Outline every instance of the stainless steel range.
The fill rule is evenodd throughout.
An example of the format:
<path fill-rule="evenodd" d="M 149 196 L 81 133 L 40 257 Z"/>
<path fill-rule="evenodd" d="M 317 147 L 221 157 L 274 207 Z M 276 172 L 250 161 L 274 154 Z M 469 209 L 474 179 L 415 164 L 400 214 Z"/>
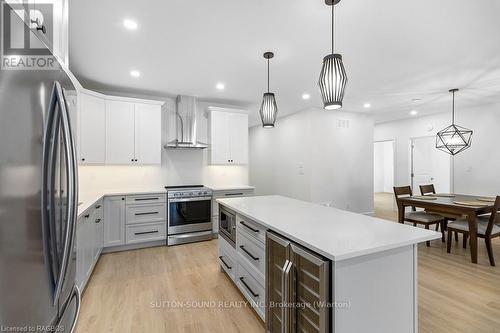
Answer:
<path fill-rule="evenodd" d="M 167 245 L 175 245 L 212 239 L 212 223 L 211 219 L 212 215 L 211 211 L 212 205 L 212 191 L 202 185 L 189 185 L 185 186 L 166 186 L 167 192 L 167 228 L 168 232 L 167 241 Z"/>

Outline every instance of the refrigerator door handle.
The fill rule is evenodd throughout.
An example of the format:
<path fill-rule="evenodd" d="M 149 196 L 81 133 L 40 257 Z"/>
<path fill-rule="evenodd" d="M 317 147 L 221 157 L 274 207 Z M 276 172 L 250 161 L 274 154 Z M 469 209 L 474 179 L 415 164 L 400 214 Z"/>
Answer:
<path fill-rule="evenodd" d="M 69 264 L 70 254 L 72 248 L 74 231 L 76 216 L 76 202 L 77 194 L 76 190 L 77 185 L 76 178 L 76 159 L 70 126 L 68 114 L 61 85 L 57 80 L 54 84 L 54 89 L 60 112 L 63 132 L 64 145 L 66 149 L 65 154 L 67 163 L 65 164 L 66 168 L 66 174 L 69 180 L 68 185 L 68 192 L 67 196 L 68 200 L 67 206 L 68 212 L 67 211 L 66 231 L 64 240 L 63 253 L 61 263 L 61 267 L 57 281 L 54 297 L 54 306 L 57 302 L 61 293 Z"/>
<path fill-rule="evenodd" d="M 42 189 L 41 193 L 42 205 L 42 235 L 45 246 L 44 252 L 45 260 L 48 263 L 50 279 L 53 285 L 53 296 L 55 295 L 56 275 L 57 274 L 54 270 L 54 266 L 60 267 L 57 255 L 57 248 L 54 237 L 54 229 L 52 215 L 54 190 L 53 189 L 53 170 L 55 158 L 55 144 L 56 140 L 55 129 L 58 127 L 56 123 L 56 111 L 57 99 L 55 89 L 53 89 L 47 112 L 47 117 L 43 143 L 42 172 Z M 53 303 L 57 303 L 57 299 L 53 297 Z"/>
<path fill-rule="evenodd" d="M 79 317 L 80 310 L 81 306 L 81 293 L 78 287 L 79 286 L 74 285 L 73 288 L 71 295 L 64 309 L 63 313 L 65 313 L 68 309 L 74 297 L 75 299 L 75 304 L 76 306 L 75 311 L 75 315 L 72 321 L 72 323 L 68 332 L 69 333 L 73 333 L 75 330 Z M 61 324 L 63 316 L 61 314 L 61 318 L 60 318 L 58 323 L 55 328 L 63 328 Z"/>

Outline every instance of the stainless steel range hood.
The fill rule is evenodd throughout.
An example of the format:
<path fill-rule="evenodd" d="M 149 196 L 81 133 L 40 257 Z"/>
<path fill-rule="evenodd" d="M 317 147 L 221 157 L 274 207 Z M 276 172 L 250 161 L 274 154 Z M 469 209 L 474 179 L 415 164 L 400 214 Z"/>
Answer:
<path fill-rule="evenodd" d="M 196 97 L 179 95 L 176 99 L 176 124 L 175 128 L 176 132 L 176 139 L 168 142 L 165 148 L 170 149 L 204 149 L 208 147 L 208 144 L 201 142 L 197 140 L 197 121 L 199 116 L 197 110 L 197 102 Z"/>

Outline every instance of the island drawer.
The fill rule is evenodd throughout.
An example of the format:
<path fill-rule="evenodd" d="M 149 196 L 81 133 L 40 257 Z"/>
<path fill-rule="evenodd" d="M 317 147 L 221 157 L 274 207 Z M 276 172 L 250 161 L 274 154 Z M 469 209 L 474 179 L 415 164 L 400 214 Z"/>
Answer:
<path fill-rule="evenodd" d="M 166 221 L 166 205 L 161 203 L 159 204 L 136 205 L 126 206 L 126 224 L 133 224 L 138 223 L 153 222 Z"/>
<path fill-rule="evenodd" d="M 221 267 L 232 280 L 235 281 L 236 275 L 236 262 L 233 257 L 232 257 L 225 252 L 221 251 L 220 253 L 219 251 L 219 259 L 220 265 Z"/>
<path fill-rule="evenodd" d="M 265 314 L 265 290 L 264 286 L 255 279 L 248 271 L 244 266 L 239 263 L 238 262 L 236 280 L 236 284 L 240 290 L 254 308 L 262 320 L 264 320 Z"/>
<path fill-rule="evenodd" d="M 250 237 L 246 236 L 241 232 L 237 237 L 237 245 L 236 249 L 238 254 L 239 261 L 247 263 L 249 269 L 254 276 L 263 282 L 265 275 L 265 248 L 263 244 Z"/>
<path fill-rule="evenodd" d="M 166 203 L 166 195 L 164 194 L 143 194 L 139 195 L 132 195 L 126 196 L 126 203 L 127 205 L 134 204 L 165 203 Z"/>
<path fill-rule="evenodd" d="M 166 239 L 166 222 L 158 222 L 156 223 L 149 223 L 139 224 L 127 225 L 126 230 L 126 243 L 129 244 L 146 242 L 153 241 L 162 240 Z"/>
<path fill-rule="evenodd" d="M 242 233 L 251 237 L 257 240 L 263 244 L 265 243 L 266 228 L 262 226 L 256 222 L 240 215 L 237 215 L 237 226 L 238 230 Z"/>

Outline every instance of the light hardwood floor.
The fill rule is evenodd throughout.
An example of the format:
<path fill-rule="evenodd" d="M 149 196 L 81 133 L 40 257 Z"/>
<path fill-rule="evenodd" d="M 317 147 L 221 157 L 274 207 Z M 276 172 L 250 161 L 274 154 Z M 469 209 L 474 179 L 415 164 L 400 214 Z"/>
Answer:
<path fill-rule="evenodd" d="M 173 247 L 161 247 L 102 255 L 84 294 L 82 308 L 77 333 L 92 332 L 143 332 L 147 333 L 166 332 L 264 332 L 264 326 L 252 309 L 241 305 L 244 299 L 237 289 L 219 268 L 217 240 Z M 430 249 L 423 245 L 419 246 L 419 333 L 500 333 L 500 267 L 490 267 L 483 242 L 479 244 L 479 265 L 470 264 L 470 251 L 461 249 L 461 241 L 453 244 L 452 253 L 447 255 L 445 244 L 438 240 L 432 242 Z M 383 218 L 395 220 L 396 215 L 392 208 L 392 195 L 376 195 L 376 215 Z M 201 304 L 192 302 L 215 301 L 217 304 L 206 304 L 205 308 L 192 309 L 168 306 L 167 301 L 177 301 L 195 305 Z M 500 243 L 497 238 L 494 242 L 494 252 L 500 262 Z M 219 301 L 232 303 L 233 307 L 219 307 Z M 163 302 L 165 306 L 158 308 L 152 306 Z"/>

